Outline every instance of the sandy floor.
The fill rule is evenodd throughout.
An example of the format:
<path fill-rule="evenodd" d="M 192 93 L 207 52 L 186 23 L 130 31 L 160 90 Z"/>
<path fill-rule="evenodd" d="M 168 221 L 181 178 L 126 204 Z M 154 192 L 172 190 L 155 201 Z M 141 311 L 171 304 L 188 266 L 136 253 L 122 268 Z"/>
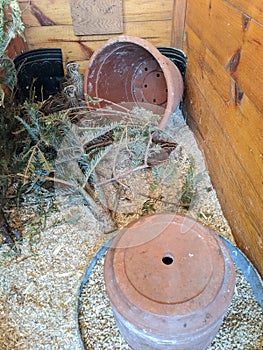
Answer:
<path fill-rule="evenodd" d="M 106 291 L 103 277 L 104 263 L 104 256 L 102 256 L 90 273 L 88 282 L 83 287 L 80 300 L 80 314 L 79 318 L 82 337 L 86 349 L 91 350 L 108 350 L 110 349 L 131 350 L 131 347 L 127 344 L 117 328 Z M 226 315 L 215 338 L 207 350 L 258 350 L 262 349 L 263 343 L 263 316 L 262 311 L 255 299 L 251 287 L 239 269 L 237 269 L 235 291 Z"/>
<path fill-rule="evenodd" d="M 40 234 L 39 241 L 32 244 L 28 236 L 21 247 L 21 254 L 17 256 L 9 252 L 7 246 L 2 245 L 0 249 L 0 349 L 24 349 L 28 350 L 45 349 L 66 349 L 81 349 L 82 344 L 79 337 L 77 323 L 78 314 L 77 309 L 77 296 L 84 272 L 90 260 L 105 241 L 109 239 L 110 235 L 103 234 L 99 223 L 85 205 L 74 205 L 68 206 L 63 202 L 57 206 L 59 210 L 48 217 L 45 230 Z M 179 110 L 173 117 L 167 131 L 179 144 L 180 148 L 172 155 L 181 169 L 173 180 L 175 186 L 170 188 L 176 189 L 176 183 L 181 181 L 184 167 L 184 160 L 189 158 L 190 154 L 194 159 L 194 175 L 197 192 L 191 204 L 188 214 L 200 220 L 221 233 L 227 238 L 233 241 L 230 229 L 223 215 L 215 192 L 212 187 L 201 152 L 198 148 L 192 133 L 186 125 Z M 166 190 L 163 194 L 168 201 L 175 196 L 176 191 Z M 177 210 L 168 205 L 159 205 L 157 211 L 164 211 Z M 112 223 L 108 222 L 110 228 Z"/>

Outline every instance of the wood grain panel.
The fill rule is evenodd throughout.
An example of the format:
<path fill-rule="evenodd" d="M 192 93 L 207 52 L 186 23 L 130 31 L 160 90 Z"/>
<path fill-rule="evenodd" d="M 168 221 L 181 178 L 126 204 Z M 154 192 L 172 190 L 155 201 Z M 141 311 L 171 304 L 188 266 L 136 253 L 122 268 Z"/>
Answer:
<path fill-rule="evenodd" d="M 232 57 L 240 48 L 242 46 L 244 34 L 242 24 L 242 14 L 237 10 L 224 1 L 198 0 L 200 1 L 188 1 L 187 6 L 187 25 L 191 27 L 196 34 L 202 39 L 203 44 L 207 46 L 215 55 L 223 66 L 227 66 Z"/>
<path fill-rule="evenodd" d="M 72 25 L 72 21 L 70 5 L 69 1 L 65 0 L 32 0 L 29 4 L 28 0 L 19 0 L 20 7 L 23 11 L 23 19 L 26 24 L 30 26 L 38 26 L 42 23 L 46 23 L 48 20 L 52 22 L 56 25 Z M 125 23 L 131 22 L 162 21 L 172 20 L 172 16 L 173 0 L 123 0 L 123 15 Z M 143 33 L 143 26 L 142 31 Z"/>
<path fill-rule="evenodd" d="M 207 48 L 205 55 L 203 55 L 203 60 L 206 64 L 200 65 L 198 60 L 190 60 L 188 69 L 199 83 L 199 88 L 202 93 L 211 104 L 211 110 L 213 110 L 226 135 L 229 135 L 229 140 L 240 162 L 247 173 L 247 177 L 254 186 L 254 191 L 263 197 L 263 161 L 262 157 L 263 135 L 263 118 L 257 112 L 246 95 L 242 95 L 242 102 L 237 104 L 231 90 L 231 78 Z M 203 116 L 203 119 L 199 119 L 198 125 L 206 124 L 208 117 Z M 253 172 L 249 171 L 253 168 Z"/>
<path fill-rule="evenodd" d="M 31 48 L 42 47 L 47 47 L 47 45 L 56 45 L 65 43 L 78 43 L 79 41 L 92 43 L 94 45 L 101 46 L 101 42 L 107 41 L 110 37 L 114 37 L 115 35 L 86 36 L 82 36 L 81 38 L 75 36 L 73 32 L 72 27 L 68 26 L 57 26 L 53 27 L 36 27 L 34 28 L 30 27 L 26 29 L 25 33 L 28 43 Z M 130 33 L 128 35 L 139 36 L 150 41 L 155 45 L 161 45 L 168 46 L 170 42 L 170 36 L 169 38 L 170 30 L 169 25 L 170 21 L 154 21 L 150 22 L 145 22 L 127 23 L 125 26 L 125 32 Z M 143 25 L 143 34 L 141 29 Z"/>
<path fill-rule="evenodd" d="M 173 2 L 175 0 L 158 0 L 160 1 L 155 0 L 149 1 L 151 0 L 124 0 L 123 4 L 124 14 L 124 22 L 145 21 L 163 21 L 172 20 L 172 16 Z"/>
<path fill-rule="evenodd" d="M 185 28 L 185 21 L 187 4 L 187 0 L 174 0 L 173 15 L 171 38 L 171 46 L 177 48 L 182 49 L 183 47 L 183 43 Z"/>
<path fill-rule="evenodd" d="M 227 0 L 227 2 L 231 4 L 235 7 L 240 11 L 244 13 L 245 17 L 248 16 L 254 19 L 260 23 L 263 24 L 263 2 L 259 0 Z"/>
<path fill-rule="evenodd" d="M 263 76 L 262 63 L 263 65 L 263 27 L 256 22 L 255 21 L 251 21 L 248 26 L 244 40 L 240 50 L 240 58 L 235 70 L 232 75 L 237 82 L 240 87 L 247 95 L 259 110 L 263 112 L 263 100 L 262 96 Z"/>
<path fill-rule="evenodd" d="M 215 56 L 223 67 L 229 72 L 237 84 L 235 89 L 239 89 L 241 95 L 245 93 L 256 107 L 263 112 L 263 100 L 261 91 L 261 87 L 263 83 L 262 56 L 263 58 L 263 26 L 253 20 L 246 20 L 241 10 L 225 1 L 215 1 L 201 0 L 198 4 L 194 1 L 188 1 L 187 10 L 187 23 L 201 40 L 203 46 L 207 47 Z M 262 9 L 263 5 L 258 5 L 258 11 Z M 251 79 L 255 80 L 251 85 Z"/>
<path fill-rule="evenodd" d="M 70 5 L 70 1 L 60 0 L 34 0 L 30 1 L 26 0 L 18 0 L 20 7 L 22 11 L 22 16 L 24 23 L 28 26 L 35 26 L 44 25 L 48 25 L 48 21 L 54 25 L 72 25 L 72 21 Z"/>
<path fill-rule="evenodd" d="M 116 35 L 84 36 L 80 38 L 75 36 L 71 26 L 54 26 L 44 27 L 38 26 L 40 27 L 30 27 L 26 29 L 25 33 L 27 40 L 29 49 L 45 48 L 52 47 L 61 47 L 63 54 L 63 59 L 66 61 L 71 60 L 75 60 L 79 62 L 81 66 L 81 72 L 87 65 L 89 59 L 93 52 L 103 45 L 109 38 Z M 125 24 L 125 32 L 130 33 L 128 35 L 139 36 L 149 41 L 154 45 L 169 46 L 170 42 L 170 29 L 169 27 L 170 21 L 153 21 L 149 22 L 134 22 Z M 142 27 L 144 28 L 143 33 L 142 32 Z"/>
<path fill-rule="evenodd" d="M 187 38 L 184 48 L 188 56 L 186 108 L 190 116 L 189 121 L 204 151 L 212 180 L 217 192 L 226 217 L 230 224 L 239 247 L 243 250 L 263 275 L 262 257 L 263 251 L 263 235 L 262 230 L 263 218 L 263 121 L 262 114 L 250 97 L 250 90 L 245 79 L 241 81 L 240 76 L 245 77 L 246 71 L 246 64 L 251 64 L 247 56 L 243 55 L 243 47 L 241 47 L 241 56 L 236 67 L 234 62 L 230 62 L 236 69 L 232 72 L 220 61 L 222 57 L 213 46 L 209 47 L 211 41 L 202 39 L 208 35 L 200 30 L 192 30 L 186 19 L 187 24 L 186 28 Z M 255 38 L 255 28 L 250 34 L 244 35 L 241 28 L 240 37 L 244 41 L 244 45 L 252 45 L 253 41 L 244 39 L 251 37 Z M 251 90 L 258 83 L 250 77 Z M 258 55 L 257 51 L 251 46 L 251 56 Z M 244 91 L 240 89 L 240 84 L 244 87 Z"/>
<path fill-rule="evenodd" d="M 188 121 L 195 133 L 201 146 L 204 151 L 212 178 L 213 185 L 217 189 L 217 193 L 225 215 L 231 226 L 235 238 L 238 245 L 245 253 L 260 272 L 263 273 L 262 257 L 263 249 L 262 222 L 262 197 L 255 193 L 254 186 L 247 177 L 247 172 L 241 164 L 232 147 L 231 139 L 222 126 L 221 122 L 211 109 L 211 102 L 208 97 L 201 92 L 199 88 L 199 83 L 193 75 L 188 77 L 188 90 L 189 98 L 185 100 L 188 113 Z M 202 124 L 198 123 L 200 119 L 207 120 Z M 247 169 L 249 172 L 253 169 Z"/>
<path fill-rule="evenodd" d="M 70 0 L 72 20 L 73 24 L 73 30 L 75 35 L 91 35 L 119 33 L 123 33 L 123 11 L 122 0 L 99 0 L 95 1 L 77 0 Z"/>

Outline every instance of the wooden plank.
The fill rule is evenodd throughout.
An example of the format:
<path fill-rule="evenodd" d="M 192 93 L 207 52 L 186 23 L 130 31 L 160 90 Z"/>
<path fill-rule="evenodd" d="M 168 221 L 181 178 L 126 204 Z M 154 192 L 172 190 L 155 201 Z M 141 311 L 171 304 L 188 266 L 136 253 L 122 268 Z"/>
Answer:
<path fill-rule="evenodd" d="M 184 48 L 188 56 L 187 81 L 187 90 L 186 106 L 191 117 L 190 122 L 205 153 L 211 176 L 225 214 L 230 224 L 237 243 L 263 274 L 262 257 L 263 242 L 262 229 L 263 205 L 263 164 L 262 149 L 263 119 L 261 114 L 244 92 L 239 100 L 233 92 L 236 83 L 230 74 L 203 42 L 202 37 L 200 38 L 187 26 L 187 41 Z"/>
<path fill-rule="evenodd" d="M 187 89 L 189 96 L 186 100 L 188 115 L 188 120 L 197 137 L 201 147 L 204 151 L 213 183 L 216 190 L 226 218 L 230 224 L 234 236 L 238 245 L 249 258 L 263 276 L 263 269 L 262 258 L 263 251 L 262 218 L 263 214 L 262 205 L 262 197 L 255 195 L 254 187 L 248 179 L 247 174 L 236 155 L 232 147 L 231 141 L 226 133 L 224 128 L 211 109 L 211 104 L 209 99 L 199 90 L 199 83 L 194 76 L 188 74 L 188 85 Z M 205 119 L 206 123 L 201 124 L 197 122 L 200 119 Z"/>
<path fill-rule="evenodd" d="M 52 47 L 56 48 L 61 47 L 63 54 L 63 58 L 65 61 L 72 60 L 78 61 L 81 65 L 81 71 L 88 63 L 88 61 L 94 51 L 103 45 L 110 37 L 114 37 L 116 35 L 82 36 L 81 38 L 74 36 L 71 26 L 54 26 L 42 27 L 30 27 L 26 29 L 25 33 L 27 40 L 29 49 L 45 48 Z M 129 35 L 141 37 L 149 41 L 154 45 L 169 46 L 170 40 L 170 21 L 153 21 L 151 22 L 134 22 L 125 24 L 125 30 Z"/>
<path fill-rule="evenodd" d="M 18 0 L 23 13 L 23 21 L 29 26 L 38 26 L 49 22 L 54 25 L 72 25 L 72 20 L 69 0 L 63 0 L 34 0 L 29 3 L 28 0 Z M 163 21 L 171 20 L 172 16 L 173 0 L 125 0 L 123 3 L 123 13 L 124 23 L 131 22 Z"/>
<path fill-rule="evenodd" d="M 24 23 L 28 26 L 36 26 L 43 25 L 41 26 L 56 25 L 72 25 L 72 21 L 70 5 L 69 1 L 61 0 L 44 0 L 46 1 L 36 0 L 31 1 L 25 0 L 18 0 L 20 7 L 22 11 L 22 16 Z"/>
<path fill-rule="evenodd" d="M 244 17 L 249 17 L 256 20 L 258 22 L 262 24 L 263 24 L 263 2 L 258 0 L 227 0 L 227 2 L 231 4 L 239 10 L 243 12 L 244 13 Z"/>
<path fill-rule="evenodd" d="M 258 187 L 258 191 L 256 192 L 253 184 L 248 176 L 251 168 L 247 167 L 237 155 L 235 149 L 230 141 L 230 136 L 222 125 L 220 116 L 215 114 L 218 111 L 211 111 L 210 100 L 203 94 L 199 88 L 199 84 L 195 78 L 191 75 L 189 82 L 189 91 L 191 98 L 186 100 L 188 104 L 188 111 L 194 121 L 197 122 L 196 127 L 198 137 L 204 144 L 204 149 L 209 148 L 211 153 L 210 166 L 213 167 L 217 166 L 216 162 L 224 162 L 220 159 L 232 158 L 233 162 L 227 163 L 227 161 L 220 171 L 214 173 L 218 176 L 220 184 L 224 180 L 226 186 L 222 191 L 227 196 L 223 199 L 229 202 L 228 205 L 232 207 L 231 212 L 235 212 L 235 208 L 229 200 L 232 195 L 236 197 L 238 202 L 242 198 L 240 205 L 245 205 L 245 210 L 251 211 L 251 214 L 254 219 L 253 225 L 258 228 L 258 232 L 262 233 L 260 221 L 255 219 L 260 216 L 254 214 L 262 214 L 262 203 L 261 188 Z M 201 124 L 197 121 L 201 118 L 202 119 L 206 118 L 206 123 Z M 257 205 L 255 206 L 251 205 L 252 198 Z M 247 217 L 246 222 L 249 221 L 250 217 Z M 225 191 L 227 187 L 230 191 Z M 243 183 L 241 179 L 245 180 Z M 250 194 L 244 196 L 244 194 Z M 234 189 L 238 191 L 233 191 Z"/>
<path fill-rule="evenodd" d="M 99 0 L 95 1 L 77 0 L 70 0 L 73 29 L 75 35 L 90 35 L 123 33 L 123 17 L 122 10 L 123 12 L 122 0 Z"/>
<path fill-rule="evenodd" d="M 241 91 L 245 93 L 260 111 L 263 111 L 263 102 L 261 90 L 263 83 L 263 70 L 261 69 L 263 62 L 263 27 L 254 21 L 247 22 L 245 29 L 242 23 L 242 14 L 239 10 L 227 5 L 224 1 L 213 2 L 210 9 L 207 7 L 208 1 L 200 0 L 200 10 L 201 14 L 193 15 L 199 8 L 194 1 L 189 1 L 187 11 L 188 15 L 187 20 L 187 24 L 191 27 L 198 37 L 202 39 L 202 44 L 208 48 L 231 75 L 237 83 Z M 206 21 L 210 30 L 203 29 Z M 250 81 L 255 77 L 253 84 Z M 200 22 L 202 17 L 204 22 Z M 209 10 L 211 13 L 209 17 Z"/>
<path fill-rule="evenodd" d="M 240 57 L 239 61 L 234 70 L 232 74 L 233 77 L 237 82 L 240 87 L 247 95 L 256 106 L 259 110 L 263 112 L 263 100 L 262 96 L 263 76 L 263 72 L 262 68 L 263 64 L 263 27 L 257 23 L 253 21 L 251 21 L 248 26 L 244 37 L 244 41 L 240 49 Z"/>
<path fill-rule="evenodd" d="M 185 26 L 185 21 L 187 4 L 187 0 L 174 0 L 173 15 L 171 34 L 171 46 L 180 49 L 184 48 L 183 47 L 184 34 Z"/>
<path fill-rule="evenodd" d="M 227 66 L 232 57 L 241 48 L 243 40 L 242 14 L 237 10 L 224 1 L 198 0 L 200 1 L 188 1 L 187 6 L 187 23 L 199 37 L 202 38 L 202 42 L 209 48 L 223 66 Z"/>
<path fill-rule="evenodd" d="M 28 43 L 31 48 L 47 47 L 51 44 L 51 47 L 63 45 L 65 43 L 78 44 L 80 40 L 84 43 L 92 43 L 92 45 L 101 46 L 101 42 L 107 41 L 110 37 L 114 37 L 116 35 L 84 36 L 79 38 L 74 35 L 70 26 L 56 26 L 52 27 L 31 27 L 26 29 L 25 33 Z M 127 23 L 125 27 L 127 33 L 132 36 L 139 36 L 150 41 L 155 45 L 161 45 L 168 46 L 170 41 L 169 35 L 170 33 L 170 29 L 168 25 L 171 21 L 153 21 L 151 22 L 145 22 Z M 71 48 L 72 52 L 73 48 Z"/>
<path fill-rule="evenodd" d="M 164 21 L 171 20 L 172 18 L 173 0 L 158 0 L 160 1 L 154 0 L 124 0 L 123 6 L 124 12 L 124 22 L 145 21 Z"/>
<path fill-rule="evenodd" d="M 228 136 L 234 150 L 244 168 L 249 170 L 247 176 L 254 185 L 255 189 L 263 198 L 263 188 L 262 184 L 263 178 L 263 161 L 262 157 L 263 135 L 263 119 L 261 113 L 259 113 L 246 95 L 242 94 L 242 100 L 237 102 L 231 91 L 232 80 L 230 76 L 224 69 L 210 51 L 206 48 L 205 53 L 202 57 L 202 64 L 194 57 L 198 57 L 198 51 L 195 51 L 194 46 L 200 47 L 200 43 L 198 38 L 193 35 L 191 36 L 196 40 L 191 43 L 188 39 L 188 47 L 191 48 L 191 54 L 193 59 L 189 60 L 188 69 L 199 83 L 199 89 L 211 104 L 211 110 L 214 111 L 225 132 Z M 200 119 L 199 126 L 207 121 Z M 188 27 L 188 34 L 191 30 Z"/>

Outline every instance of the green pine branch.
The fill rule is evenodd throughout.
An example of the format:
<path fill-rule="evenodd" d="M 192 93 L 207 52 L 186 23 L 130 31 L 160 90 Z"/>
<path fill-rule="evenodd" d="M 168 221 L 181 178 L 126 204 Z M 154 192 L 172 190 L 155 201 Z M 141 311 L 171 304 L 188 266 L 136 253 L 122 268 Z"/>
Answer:
<path fill-rule="evenodd" d="M 11 91 L 15 86 L 17 81 L 16 76 L 16 70 L 13 62 L 8 56 L 8 46 L 13 38 L 14 39 L 16 35 L 23 37 L 25 41 L 24 32 L 25 27 L 21 17 L 21 11 L 17 0 L 1 0 L 0 13 L 0 71 L 1 75 L 0 84 L 7 86 Z M 0 87 L 0 106 L 4 105 L 4 99 L 5 95 L 4 91 L 2 87 Z"/>

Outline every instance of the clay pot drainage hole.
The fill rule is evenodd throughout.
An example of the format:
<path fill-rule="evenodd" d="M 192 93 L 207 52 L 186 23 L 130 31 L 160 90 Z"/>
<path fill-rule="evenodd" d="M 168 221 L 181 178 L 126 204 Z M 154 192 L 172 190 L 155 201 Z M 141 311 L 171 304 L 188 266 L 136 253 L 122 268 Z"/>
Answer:
<path fill-rule="evenodd" d="M 171 255 L 167 254 L 168 255 L 164 255 L 162 259 L 163 264 L 167 265 L 171 265 L 173 263 L 174 259 L 175 258 Z"/>

